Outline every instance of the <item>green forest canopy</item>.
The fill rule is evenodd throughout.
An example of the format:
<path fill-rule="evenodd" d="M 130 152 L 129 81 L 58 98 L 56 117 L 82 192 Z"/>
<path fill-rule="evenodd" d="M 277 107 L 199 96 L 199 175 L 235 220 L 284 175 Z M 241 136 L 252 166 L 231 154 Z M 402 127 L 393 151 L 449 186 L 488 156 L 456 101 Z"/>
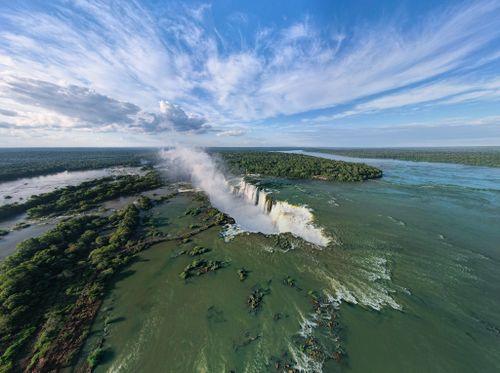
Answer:
<path fill-rule="evenodd" d="M 157 158 L 157 149 L 151 149 L 119 148 L 115 149 L 105 148 L 100 149 L 82 148 L 32 149 L 26 148 L 8 149 L 0 149 L 0 181 L 5 181 L 66 171 L 71 171 L 96 169 L 119 166 L 134 166 L 136 167 L 155 162 Z"/>
<path fill-rule="evenodd" d="M 336 181 L 359 181 L 382 177 L 382 171 L 374 167 L 361 163 L 354 163 L 325 159 L 311 156 L 296 154 L 273 152 L 225 152 L 219 153 L 232 172 L 242 172 L 248 174 L 258 174 L 269 176 L 304 179 L 316 179 Z"/>
<path fill-rule="evenodd" d="M 109 177 L 87 181 L 75 186 L 69 186 L 57 189 L 51 192 L 32 196 L 23 203 L 16 203 L 0 206 L 0 221 L 22 213 L 27 212 L 29 217 L 36 218 L 73 211 L 81 212 L 86 211 L 97 206 L 101 202 L 124 196 L 132 195 L 140 192 L 157 188 L 164 185 L 158 173 L 154 171 L 150 171 L 143 175 L 122 175 L 114 177 Z"/>

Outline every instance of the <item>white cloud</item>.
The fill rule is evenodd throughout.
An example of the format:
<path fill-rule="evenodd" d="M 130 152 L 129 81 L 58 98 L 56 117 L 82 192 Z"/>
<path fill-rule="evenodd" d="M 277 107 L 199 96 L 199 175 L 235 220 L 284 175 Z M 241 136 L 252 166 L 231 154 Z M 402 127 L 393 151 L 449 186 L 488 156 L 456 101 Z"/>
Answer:
<path fill-rule="evenodd" d="M 0 91 L 0 98 L 10 99 L 23 105 L 23 112 L 20 116 L 17 112 L 0 109 L 0 115 L 14 117 L 9 120 L 3 122 L 3 128 L 9 127 L 19 129 L 24 128 L 73 129 L 101 131 L 122 130 L 140 131 L 150 133 L 155 133 L 167 131 L 174 131 L 190 133 L 202 133 L 212 130 L 205 118 L 187 113 L 179 106 L 160 100 L 159 112 L 149 112 L 143 110 L 135 104 L 119 101 L 90 89 L 74 85 L 64 86 L 44 81 L 32 79 L 11 79 L 1 80 Z"/>
<path fill-rule="evenodd" d="M 337 120 L 356 115 L 378 112 L 384 110 L 404 108 L 409 106 L 434 105 L 448 105 L 468 102 L 500 100 L 500 80 L 467 82 L 456 78 L 456 81 L 445 80 L 427 84 L 385 95 L 379 98 L 372 99 L 360 104 L 356 105 L 352 108 L 332 115 L 322 115 L 312 118 L 303 119 L 302 122 L 311 123 L 332 122 Z"/>
<path fill-rule="evenodd" d="M 231 137 L 242 136 L 247 133 L 246 132 L 246 131 L 242 129 L 230 129 L 232 130 L 228 130 L 217 133 L 217 136 L 222 137 Z"/>
<path fill-rule="evenodd" d="M 161 115 L 157 116 L 160 122 L 163 122 L 171 126 L 172 129 L 178 131 L 183 132 L 202 133 L 210 130 L 211 126 L 206 123 L 208 121 L 204 118 L 199 116 L 186 113 L 182 108 L 176 105 L 163 100 L 160 103 L 160 111 Z"/>
<path fill-rule="evenodd" d="M 323 30 L 310 18 L 292 23 L 281 29 L 268 27 L 256 30 L 254 34 L 242 36 L 243 40 L 236 48 L 227 35 L 210 27 L 211 6 L 206 4 L 196 7 L 172 3 L 156 13 L 134 2 L 92 1 L 81 0 L 71 3 L 53 2 L 44 13 L 19 6 L 2 9 L 0 16 L 0 66 L 4 79 L 43 81 L 63 88 L 63 96 L 70 101 L 52 102 L 48 98 L 15 90 L 0 99 L 2 109 L 18 113 L 17 126 L 30 118 L 41 123 L 42 117 L 60 124 L 64 115 L 75 127 L 89 123 L 118 126 L 123 123 L 127 129 L 162 130 L 169 127 L 188 132 L 206 132 L 210 123 L 217 123 L 218 127 L 333 107 L 362 100 L 366 101 L 343 113 L 320 117 L 317 121 L 326 121 L 355 114 L 420 104 L 449 103 L 498 98 L 498 86 L 468 83 L 479 80 L 475 74 L 486 64 L 498 60 L 500 56 L 491 44 L 500 40 L 500 4 L 494 0 L 463 4 L 447 9 L 441 8 L 421 23 L 405 30 L 392 21 L 377 27 L 357 25 L 349 30 Z M 92 109 L 90 100 L 98 98 L 99 103 L 109 100 L 104 109 L 98 105 Z M 158 112 L 158 102 L 165 99 L 172 104 L 163 103 L 163 112 Z M 243 14 L 235 25 L 248 23 Z M 230 128 L 225 132 L 238 131 Z"/>
<path fill-rule="evenodd" d="M 0 115 L 6 116 L 9 117 L 13 117 L 17 116 L 17 112 L 10 110 L 0 109 Z"/>

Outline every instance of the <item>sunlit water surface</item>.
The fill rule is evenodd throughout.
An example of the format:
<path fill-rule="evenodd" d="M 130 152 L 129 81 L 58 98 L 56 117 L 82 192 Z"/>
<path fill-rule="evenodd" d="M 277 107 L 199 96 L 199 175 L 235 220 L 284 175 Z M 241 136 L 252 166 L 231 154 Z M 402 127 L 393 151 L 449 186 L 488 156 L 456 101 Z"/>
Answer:
<path fill-rule="evenodd" d="M 275 246 L 274 241 L 259 234 L 241 234 L 225 243 L 217 227 L 197 236 L 192 243 L 183 245 L 174 242 L 159 244 L 142 253 L 139 260 L 124 274 L 106 300 L 82 355 L 91 350 L 96 340 L 105 334 L 105 357 L 97 371 L 124 372 L 175 372 L 252 372 L 275 371 L 273 366 L 267 366 L 270 356 L 279 356 L 285 351 L 300 357 L 292 342 L 293 338 L 311 319 L 311 306 L 305 293 L 312 289 L 329 294 L 340 301 L 340 317 L 342 342 L 347 355 L 341 364 L 331 361 L 322 366 L 323 371 L 384 372 L 494 372 L 500 367 L 500 270 L 500 169 L 465 166 L 381 160 L 361 160 L 382 168 L 385 175 L 384 179 L 360 183 L 332 183 L 317 181 L 262 180 L 262 185 L 273 192 L 274 197 L 297 204 L 306 204 L 315 211 L 316 223 L 331 235 L 336 243 L 322 250 L 303 243 L 288 251 Z M 205 257 L 230 261 L 230 266 L 215 273 L 184 282 L 178 275 L 193 258 L 173 255 L 182 248 L 196 245 L 212 248 Z M 165 232 L 176 233 L 197 220 L 183 213 L 195 203 L 182 196 L 153 209 L 155 224 Z M 246 299 L 255 284 L 270 288 L 271 293 L 265 297 L 261 312 L 254 316 L 246 309 Z M 287 276 L 295 278 L 302 291 L 284 286 L 281 281 Z M 240 283 L 236 272 L 241 266 L 251 270 L 248 279 Z M 301 361 L 300 368 L 316 371 L 321 368 L 311 362 Z M 246 333 L 260 337 L 241 348 Z M 277 312 L 286 316 L 277 321 L 272 318 Z"/>

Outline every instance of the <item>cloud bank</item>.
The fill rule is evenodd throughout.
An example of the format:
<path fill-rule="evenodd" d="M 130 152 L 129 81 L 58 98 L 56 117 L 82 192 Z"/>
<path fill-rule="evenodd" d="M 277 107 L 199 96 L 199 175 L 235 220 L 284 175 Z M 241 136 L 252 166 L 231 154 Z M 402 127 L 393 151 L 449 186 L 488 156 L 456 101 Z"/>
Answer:
<path fill-rule="evenodd" d="M 235 11 L 225 14 L 215 4 L 194 6 L 175 1 L 161 6 L 148 3 L 92 0 L 73 2 L 56 1 L 44 4 L 4 3 L 0 6 L 0 119 L 4 127 L 21 131 L 36 127 L 56 130 L 60 128 L 93 131 L 123 131 L 135 133 L 154 134 L 172 131 L 206 136 L 212 134 L 214 139 L 245 138 L 259 132 L 276 131 L 275 123 L 299 125 L 304 134 L 322 123 L 345 123 L 346 119 L 401 110 L 407 113 L 414 109 L 432 110 L 438 115 L 441 107 L 452 108 L 462 104 L 478 103 L 486 107 L 500 100 L 499 70 L 500 66 L 500 2 L 492 0 L 454 3 L 438 6 L 405 24 L 396 17 L 375 21 L 323 24 L 312 14 L 278 23 L 262 23 L 255 15 Z M 235 128 L 235 124 L 242 124 L 257 131 Z"/>
<path fill-rule="evenodd" d="M 136 105 L 128 102 L 124 102 L 96 92 L 92 89 L 74 85 L 62 86 L 50 82 L 32 79 L 12 79 L 4 82 L 4 91 L 8 97 L 39 113 L 45 111 L 46 115 L 35 117 L 29 115 L 20 117 L 16 112 L 8 110 L 0 110 L 0 115 L 20 118 L 12 122 L 12 126 L 21 126 L 29 121 L 30 128 L 47 126 L 51 115 L 65 119 L 51 123 L 51 127 L 92 129 L 96 131 L 117 130 L 133 130 L 141 132 L 154 133 L 169 131 L 200 133 L 209 131 L 211 126 L 207 124 L 205 118 L 188 114 L 179 106 L 163 101 L 159 101 L 159 112 L 146 112 Z"/>

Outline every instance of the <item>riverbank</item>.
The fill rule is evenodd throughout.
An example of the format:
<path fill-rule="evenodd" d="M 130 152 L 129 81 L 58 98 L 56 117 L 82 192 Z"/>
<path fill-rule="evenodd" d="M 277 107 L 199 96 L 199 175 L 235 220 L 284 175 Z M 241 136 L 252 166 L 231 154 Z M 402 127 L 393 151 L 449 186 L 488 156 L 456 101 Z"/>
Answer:
<path fill-rule="evenodd" d="M 500 167 L 500 147 L 450 147 L 446 148 L 368 148 L 364 149 L 360 148 L 348 148 L 326 149 L 316 148 L 306 149 L 309 151 L 346 156 L 356 158 L 387 159 L 393 159 L 420 162 L 429 162 L 461 164 L 474 166 L 495 167 Z"/>

